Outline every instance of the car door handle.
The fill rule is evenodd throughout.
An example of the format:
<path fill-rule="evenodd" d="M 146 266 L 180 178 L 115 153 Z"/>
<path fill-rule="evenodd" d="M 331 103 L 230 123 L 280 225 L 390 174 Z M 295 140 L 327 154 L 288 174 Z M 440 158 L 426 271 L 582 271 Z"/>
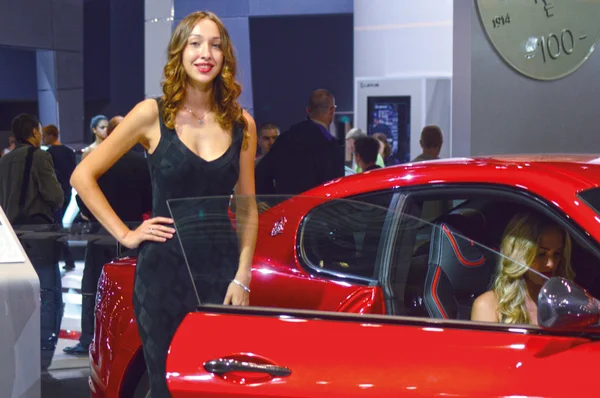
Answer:
<path fill-rule="evenodd" d="M 217 359 L 205 363 L 204 366 L 205 370 L 211 373 L 220 374 L 224 374 L 230 372 L 241 371 L 246 372 L 265 373 L 277 377 L 286 377 L 291 375 L 291 369 L 284 367 L 268 364 L 260 364 L 244 361 L 240 361 L 233 359 Z"/>

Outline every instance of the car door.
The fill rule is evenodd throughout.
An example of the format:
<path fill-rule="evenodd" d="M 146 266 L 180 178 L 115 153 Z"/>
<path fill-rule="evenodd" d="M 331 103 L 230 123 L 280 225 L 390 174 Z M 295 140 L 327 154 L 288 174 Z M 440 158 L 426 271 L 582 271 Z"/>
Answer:
<path fill-rule="evenodd" d="M 595 340 L 599 334 L 583 334 L 553 333 L 533 327 L 517 327 L 465 322 L 444 322 L 424 319 L 253 308 L 207 306 L 187 316 L 173 340 L 167 364 L 167 376 L 169 388 L 174 398 L 198 396 L 225 397 L 348 397 L 435 396 L 478 397 L 501 396 L 570 397 L 577 391 L 577 396 L 594 396 L 597 392 L 595 363 L 599 360 L 600 343 Z"/>
<path fill-rule="evenodd" d="M 174 397 L 206 395 L 216 397 L 305 397 L 338 396 L 348 397 L 425 396 L 449 396 L 472 397 L 499 396 L 569 397 L 574 395 L 574 383 L 577 387 L 577 396 L 596 396 L 595 363 L 599 358 L 598 328 L 585 329 L 580 325 L 571 333 L 564 327 L 554 330 L 531 325 L 512 325 L 470 322 L 464 310 L 475 288 L 485 292 L 494 261 L 491 257 L 487 268 L 482 268 L 482 250 L 494 251 L 469 236 L 482 236 L 477 224 L 483 225 L 474 198 L 459 197 L 432 207 L 422 200 L 415 217 L 405 211 L 399 221 L 398 249 L 411 255 L 408 273 L 396 274 L 395 299 L 403 300 L 404 316 L 356 315 L 329 312 L 252 308 L 202 306 L 198 311 L 187 316 L 173 339 L 167 363 L 169 389 Z M 442 279 L 428 278 L 450 270 L 443 261 L 455 258 L 478 275 L 476 285 L 473 277 L 457 278 L 450 272 L 448 281 L 466 282 L 467 293 L 458 298 L 460 306 L 450 307 L 454 299 L 447 300 L 440 289 Z M 449 255 L 435 255 L 422 262 L 421 247 L 434 248 Z M 438 208 L 451 210 L 453 218 L 438 219 Z M 558 302 L 564 305 L 575 302 L 568 296 Z M 578 319 L 577 312 L 567 312 L 569 319 Z M 430 209 L 431 217 L 422 217 L 424 208 Z M 409 289 L 412 285 L 419 287 L 420 293 Z M 444 241 L 446 246 L 439 246 L 435 239 Z M 391 264 L 406 264 L 393 258 Z M 411 235 L 409 245 L 403 238 Z M 400 289 L 401 283 L 409 287 Z"/>

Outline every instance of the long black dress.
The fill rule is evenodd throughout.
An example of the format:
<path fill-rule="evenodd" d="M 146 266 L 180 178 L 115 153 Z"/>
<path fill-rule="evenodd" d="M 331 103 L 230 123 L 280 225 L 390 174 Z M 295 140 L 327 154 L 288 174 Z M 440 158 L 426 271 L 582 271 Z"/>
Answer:
<path fill-rule="evenodd" d="M 222 156 L 212 161 L 206 161 L 187 148 L 174 131 L 167 128 L 162 119 L 161 101 L 157 100 L 159 106 L 161 138 L 156 150 L 148 157 L 152 179 L 153 205 L 152 216 L 171 217 L 171 211 L 176 222 L 177 234 L 165 243 L 145 242 L 141 245 L 137 263 L 133 302 L 151 387 L 152 398 L 170 397 L 166 383 L 166 359 L 168 347 L 177 328 L 187 313 L 196 309 L 199 302 L 219 304 L 223 302 L 227 288 L 237 271 L 239 256 L 237 238 L 227 215 L 228 199 L 239 177 L 239 160 L 243 137 L 242 129 L 234 126 L 232 144 Z M 182 245 L 190 266 L 188 270 L 182 249 Z M 185 200 L 176 200 L 182 198 L 198 198 Z"/>

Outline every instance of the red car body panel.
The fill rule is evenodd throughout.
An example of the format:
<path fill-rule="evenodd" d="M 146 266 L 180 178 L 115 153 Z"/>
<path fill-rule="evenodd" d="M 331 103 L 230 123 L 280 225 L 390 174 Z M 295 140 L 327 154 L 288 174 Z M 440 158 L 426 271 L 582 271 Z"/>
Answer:
<path fill-rule="evenodd" d="M 138 353 L 141 344 L 133 312 L 132 300 L 135 259 L 123 259 L 106 265 L 99 281 L 98 297 L 103 299 L 96 301 L 96 325 L 94 337 L 94 343 L 90 345 L 90 388 L 94 397 L 119 397 L 123 381 L 132 361 Z"/>
<path fill-rule="evenodd" d="M 298 264 L 296 249 L 296 235 L 304 215 L 317 205 L 336 198 L 341 198 L 385 189 L 444 184 L 492 184 L 513 188 L 539 196 L 551 202 L 589 233 L 596 241 L 600 241 L 600 219 L 597 213 L 579 200 L 575 194 L 600 185 L 600 165 L 587 163 L 598 157 L 593 155 L 557 156 L 524 155 L 510 157 L 459 159 L 418 163 L 387 168 L 338 179 L 307 192 L 302 197 L 290 199 L 262 214 L 259 223 L 259 234 L 253 265 L 251 305 L 286 308 L 378 314 L 386 313 L 383 293 L 378 286 L 360 286 L 319 277 L 309 273 Z M 93 397 L 119 397 L 128 382 L 128 373 L 141 347 L 132 307 L 132 294 L 135 259 L 124 260 L 105 265 L 99 292 L 99 301 L 96 311 L 96 334 L 90 354 L 92 371 L 90 382 Z M 284 225 L 282 232 L 274 236 L 270 235 L 276 222 Z"/>
<path fill-rule="evenodd" d="M 364 316 L 364 321 L 332 320 L 303 317 L 268 315 L 219 314 L 207 309 L 205 313 L 192 313 L 187 316 L 173 339 L 167 365 L 168 385 L 173 398 L 184 398 L 202 396 L 235 398 L 250 397 L 391 397 L 395 396 L 506 397 L 573 397 L 597 396 L 596 361 L 590 360 L 600 354 L 600 343 L 583 338 L 525 334 L 517 329 L 513 332 L 503 332 L 501 327 L 481 326 L 482 330 L 476 331 L 444 327 L 432 320 L 382 323 Z M 273 377 L 263 373 L 233 372 L 220 376 L 207 372 L 202 365 L 217 358 L 229 358 L 288 367 L 292 375 L 285 377 Z M 219 330 L 209 337 L 210 344 L 202 344 L 197 338 L 197 330 Z M 238 329 L 244 324 L 243 339 Z"/>

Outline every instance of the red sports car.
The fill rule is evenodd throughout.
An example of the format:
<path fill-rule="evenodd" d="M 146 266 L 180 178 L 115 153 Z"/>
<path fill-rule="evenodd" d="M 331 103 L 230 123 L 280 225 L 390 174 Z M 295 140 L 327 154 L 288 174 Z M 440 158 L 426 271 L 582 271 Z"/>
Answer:
<path fill-rule="evenodd" d="M 185 319 L 174 338 L 167 363 L 169 389 L 174 397 L 209 396 L 237 397 L 396 396 L 403 394 L 411 396 L 573 396 L 577 385 L 577 396 L 597 396 L 594 365 L 599 351 L 598 306 L 591 296 L 600 297 L 600 166 L 595 156 L 527 156 L 457 159 L 403 165 L 341 178 L 274 206 L 259 216 L 259 234 L 253 268 L 251 305 L 271 308 L 202 306 Z M 547 304 L 539 303 L 540 326 L 473 322 L 469 319 L 474 298 L 488 290 L 495 271 L 502 232 L 513 215 L 525 212 L 541 214 L 568 230 L 572 240 L 571 264 L 576 274 L 575 284 L 553 278 L 546 284 Z M 135 397 L 147 394 L 144 360 L 131 305 L 135 259 L 124 259 L 106 265 L 99 284 L 95 338 L 90 350 L 92 396 L 97 397 Z M 222 331 L 207 341 L 197 342 L 194 331 L 201 327 Z M 579 291 L 577 285 L 584 287 L 590 296 Z"/>

